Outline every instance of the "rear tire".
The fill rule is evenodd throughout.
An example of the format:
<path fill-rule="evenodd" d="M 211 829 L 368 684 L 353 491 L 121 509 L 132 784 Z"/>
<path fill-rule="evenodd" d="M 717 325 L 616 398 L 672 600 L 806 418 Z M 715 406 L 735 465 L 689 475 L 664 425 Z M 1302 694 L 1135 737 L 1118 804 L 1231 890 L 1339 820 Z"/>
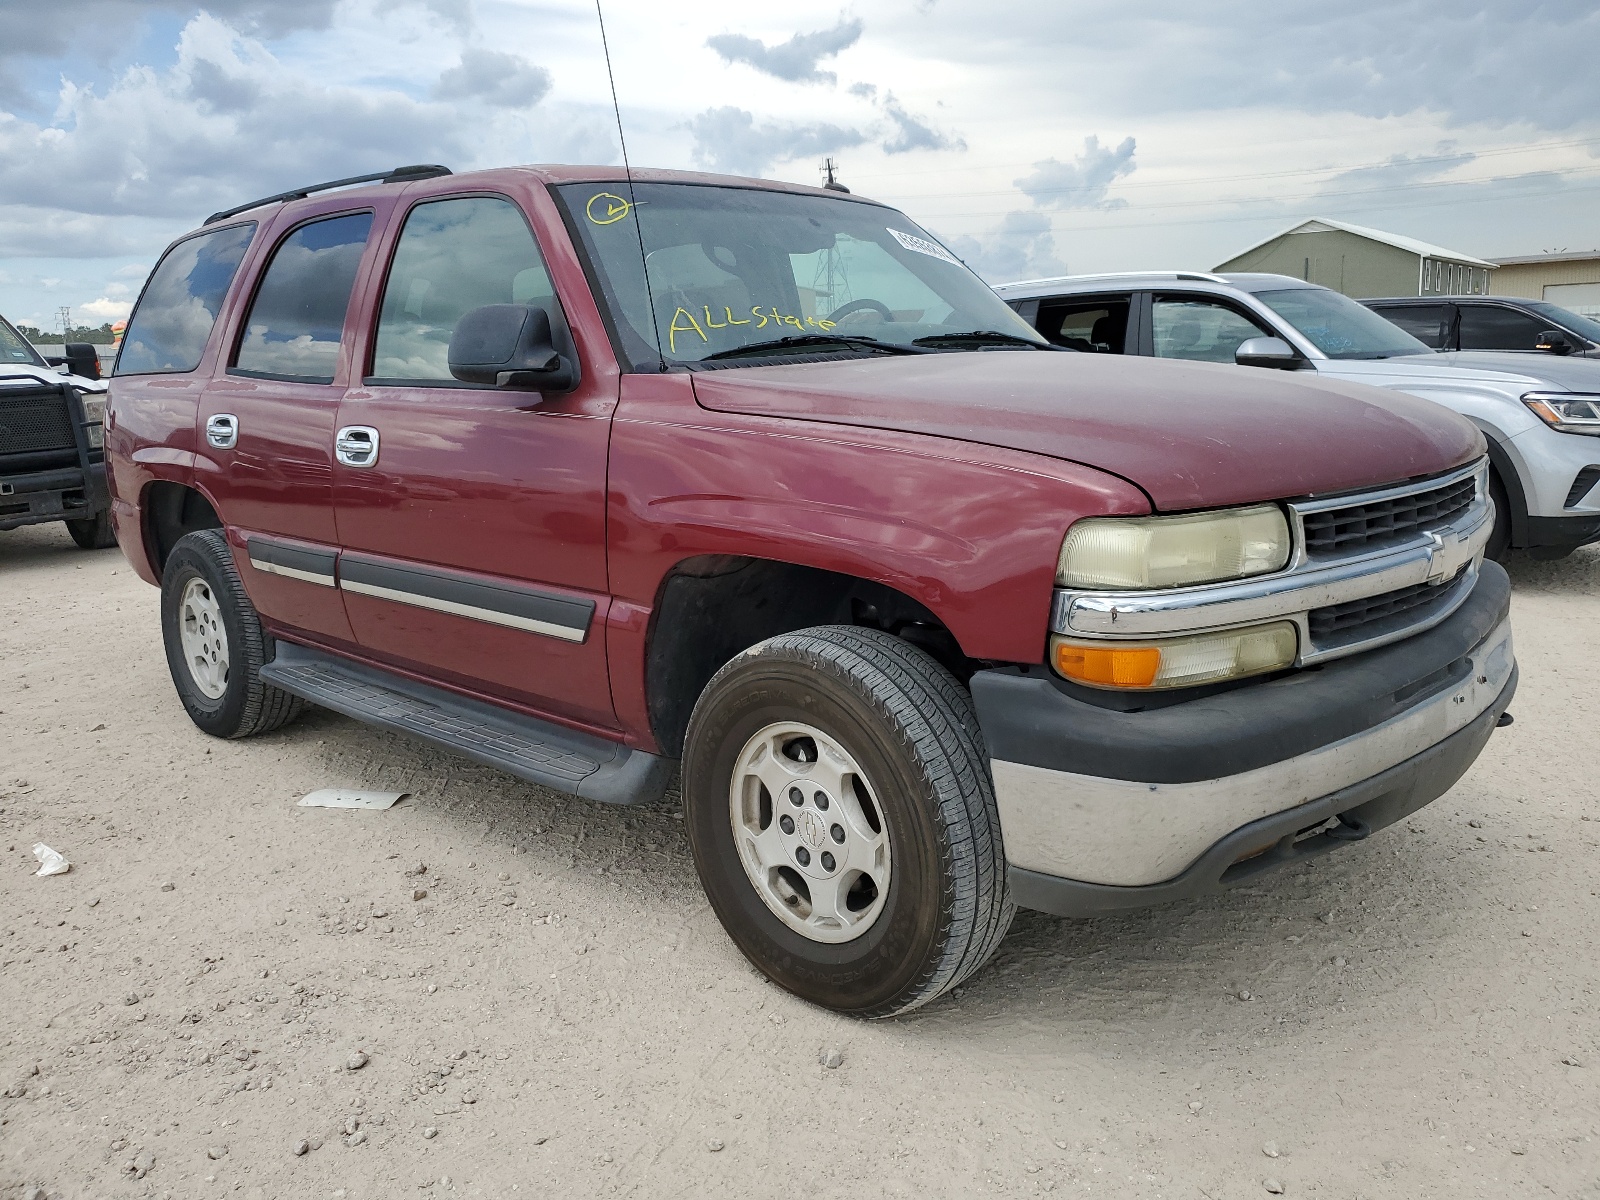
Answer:
<path fill-rule="evenodd" d="M 164 567 L 161 609 L 163 634 L 170 673 L 181 701 L 192 720 L 202 731 L 220 738 L 242 738 L 266 732 L 286 724 L 301 712 L 305 702 L 260 680 L 260 668 L 274 656 L 274 640 L 262 629 L 258 615 L 244 589 L 222 530 L 204 530 L 187 534 L 178 541 Z"/>
<path fill-rule="evenodd" d="M 117 545 L 115 532 L 111 522 L 109 511 L 105 511 L 92 518 L 68 520 L 64 522 L 77 547 L 88 550 L 109 549 Z"/>
<path fill-rule="evenodd" d="M 723 667 L 703 690 L 688 727 L 682 789 L 691 846 L 704 889 L 725 929 L 749 960 L 775 982 L 808 1001 L 849 1015 L 886 1018 L 924 1005 L 975 973 L 996 951 L 1014 914 L 986 750 L 970 697 L 950 673 L 922 650 L 880 631 L 832 625 L 781 635 L 753 647 Z"/>
<path fill-rule="evenodd" d="M 1485 557 L 1504 564 L 1511 547 L 1511 509 L 1506 491 L 1497 474 L 1491 470 L 1489 478 L 1491 495 L 1495 510 L 1493 527 L 1485 547 Z"/>

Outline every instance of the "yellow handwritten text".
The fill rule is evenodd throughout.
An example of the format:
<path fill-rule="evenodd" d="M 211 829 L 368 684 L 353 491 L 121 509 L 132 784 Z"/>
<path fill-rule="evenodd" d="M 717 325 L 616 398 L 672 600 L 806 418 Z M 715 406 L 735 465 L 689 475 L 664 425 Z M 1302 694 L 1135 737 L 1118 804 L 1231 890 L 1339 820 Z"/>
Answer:
<path fill-rule="evenodd" d="M 706 344 L 711 340 L 707 330 L 721 330 L 736 326 L 754 325 L 754 329 L 763 329 L 770 325 L 785 326 L 804 332 L 808 327 L 826 332 L 836 328 L 836 322 L 814 317 L 800 317 L 783 313 L 776 308 L 766 309 L 758 305 L 751 308 L 752 319 L 735 318 L 730 307 L 723 306 L 725 320 L 720 322 L 713 317 L 711 307 L 702 304 L 702 318 L 698 318 L 683 306 L 676 309 L 668 326 L 669 351 L 676 355 L 676 336 L 693 332 Z"/>
<path fill-rule="evenodd" d="M 692 331 L 699 335 L 703 342 L 709 342 L 709 339 L 692 314 L 680 306 L 675 312 L 669 326 L 669 348 L 672 353 L 676 353 L 675 337 L 679 332 L 686 333 Z M 679 324 L 680 318 L 688 323 L 684 325 Z"/>

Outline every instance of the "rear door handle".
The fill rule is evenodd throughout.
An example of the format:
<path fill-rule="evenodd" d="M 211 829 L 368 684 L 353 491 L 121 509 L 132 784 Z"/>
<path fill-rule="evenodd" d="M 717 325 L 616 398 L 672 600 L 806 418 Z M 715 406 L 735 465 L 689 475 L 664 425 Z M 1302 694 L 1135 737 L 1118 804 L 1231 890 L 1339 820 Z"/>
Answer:
<path fill-rule="evenodd" d="M 351 426 L 338 429 L 335 444 L 335 452 L 338 463 L 352 467 L 365 468 L 374 466 L 377 462 L 379 449 L 379 432 L 373 427 Z"/>
<path fill-rule="evenodd" d="M 219 449 L 231 449 L 236 446 L 238 435 L 238 419 L 232 414 L 215 414 L 208 418 L 205 429 L 207 442 L 211 447 Z"/>

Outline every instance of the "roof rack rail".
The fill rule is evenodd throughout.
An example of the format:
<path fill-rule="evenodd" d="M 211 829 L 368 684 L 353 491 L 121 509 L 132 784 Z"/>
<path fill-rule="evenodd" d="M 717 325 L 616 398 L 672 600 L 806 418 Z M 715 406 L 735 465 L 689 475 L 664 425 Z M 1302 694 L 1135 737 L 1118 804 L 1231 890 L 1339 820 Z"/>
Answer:
<path fill-rule="evenodd" d="M 305 198 L 312 194 L 341 187 L 366 183 L 399 183 L 450 175 L 451 169 L 437 164 L 418 164 L 397 167 L 389 171 L 340 179 L 311 185 L 306 187 L 269 196 L 214 213 L 204 223 L 208 225 L 260 206 Z"/>

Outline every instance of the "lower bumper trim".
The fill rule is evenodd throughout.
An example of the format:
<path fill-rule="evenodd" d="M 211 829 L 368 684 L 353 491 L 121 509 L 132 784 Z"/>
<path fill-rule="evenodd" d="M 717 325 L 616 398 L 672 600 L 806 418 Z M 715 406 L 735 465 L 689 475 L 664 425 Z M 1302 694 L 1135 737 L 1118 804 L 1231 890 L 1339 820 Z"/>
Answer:
<path fill-rule="evenodd" d="M 1448 791 L 1475 761 L 1513 698 L 1518 678 L 1515 668 L 1496 700 L 1474 720 L 1434 746 L 1370 778 L 1294 808 L 1256 820 L 1223 837 L 1179 876 L 1161 883 L 1141 886 L 1118 886 L 1065 879 L 1013 866 L 1009 868 L 1009 884 L 1018 906 L 1064 917 L 1089 917 L 1213 894 L 1289 863 L 1331 851 L 1409 816 Z"/>

